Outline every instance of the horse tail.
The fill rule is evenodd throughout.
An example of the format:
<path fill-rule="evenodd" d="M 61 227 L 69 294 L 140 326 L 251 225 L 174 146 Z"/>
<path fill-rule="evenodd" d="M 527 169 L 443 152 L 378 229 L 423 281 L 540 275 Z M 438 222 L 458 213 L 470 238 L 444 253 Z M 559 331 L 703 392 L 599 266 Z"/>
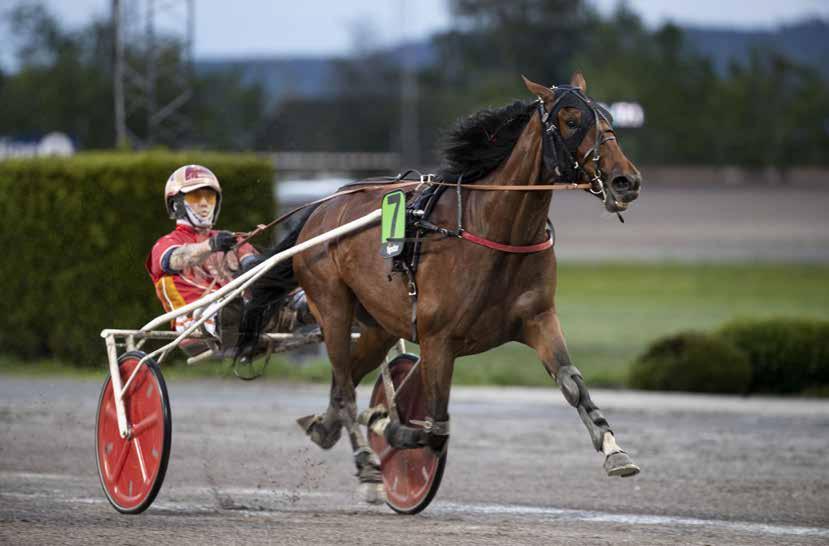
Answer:
<path fill-rule="evenodd" d="M 236 348 L 236 354 L 240 357 L 250 356 L 256 348 L 258 341 L 270 319 L 282 304 L 282 299 L 292 290 L 298 286 L 293 267 L 293 258 L 280 262 L 270 269 L 251 286 L 251 298 L 243 307 L 239 328 L 239 335 Z M 257 265 L 277 254 L 295 246 L 301 232 L 308 219 L 318 206 L 312 206 L 302 212 L 296 224 L 284 238 L 261 255 L 249 267 Z"/>

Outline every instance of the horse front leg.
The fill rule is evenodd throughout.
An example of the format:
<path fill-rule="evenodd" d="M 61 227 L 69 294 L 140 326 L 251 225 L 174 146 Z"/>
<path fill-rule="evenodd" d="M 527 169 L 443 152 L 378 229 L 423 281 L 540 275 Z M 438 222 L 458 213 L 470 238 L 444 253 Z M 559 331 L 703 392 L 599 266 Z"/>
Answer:
<path fill-rule="evenodd" d="M 640 470 L 627 453 L 620 448 L 606 419 L 592 400 L 581 373 L 572 363 L 566 345 L 560 323 L 553 308 L 524 322 L 524 343 L 535 349 L 546 369 L 558 384 L 565 398 L 578 412 L 590 435 L 594 448 L 605 456 L 604 468 L 609 476 L 629 477 L 638 474 Z"/>

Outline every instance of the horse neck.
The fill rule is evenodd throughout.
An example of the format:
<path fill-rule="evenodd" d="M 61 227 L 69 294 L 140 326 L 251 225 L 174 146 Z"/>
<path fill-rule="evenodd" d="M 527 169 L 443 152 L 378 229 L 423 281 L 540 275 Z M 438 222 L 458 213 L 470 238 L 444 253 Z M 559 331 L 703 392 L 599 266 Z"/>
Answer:
<path fill-rule="evenodd" d="M 468 197 L 464 210 L 464 227 L 474 233 L 496 241 L 516 245 L 534 244 L 542 240 L 545 233 L 547 216 L 553 192 L 528 191 L 472 191 L 467 193 Z M 476 185 L 531 185 L 539 183 L 541 177 L 542 157 L 541 124 L 538 115 L 533 115 L 516 142 L 510 155 L 497 169 L 476 183 Z"/>

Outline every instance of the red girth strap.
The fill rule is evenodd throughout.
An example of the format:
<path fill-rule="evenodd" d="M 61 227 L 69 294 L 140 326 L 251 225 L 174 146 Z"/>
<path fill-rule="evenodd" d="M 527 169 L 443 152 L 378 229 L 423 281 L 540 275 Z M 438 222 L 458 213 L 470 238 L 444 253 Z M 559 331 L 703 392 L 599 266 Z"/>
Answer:
<path fill-rule="evenodd" d="M 544 242 L 532 245 L 517 246 L 498 243 L 472 234 L 466 231 L 462 231 L 461 237 L 473 243 L 493 249 L 509 253 L 533 253 L 542 251 L 551 248 L 554 243 L 552 235 Z"/>

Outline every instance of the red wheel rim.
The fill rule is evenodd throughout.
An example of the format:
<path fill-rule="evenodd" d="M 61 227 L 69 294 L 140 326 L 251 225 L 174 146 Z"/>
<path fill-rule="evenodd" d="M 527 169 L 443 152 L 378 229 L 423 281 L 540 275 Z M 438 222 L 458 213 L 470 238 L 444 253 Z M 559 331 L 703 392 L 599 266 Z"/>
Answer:
<path fill-rule="evenodd" d="M 111 378 L 106 381 L 99 405 L 97 425 L 97 451 L 99 474 L 106 493 L 114 506 L 122 512 L 141 511 L 151 503 L 157 491 L 156 482 L 164 479 L 169 445 L 169 419 L 165 388 L 149 365 L 143 365 L 132 382 L 124 400 L 128 422 L 132 432 L 128 440 L 121 437 L 117 420 Z M 131 375 L 141 357 L 126 355 L 120 363 L 121 375 L 124 381 Z"/>
<path fill-rule="evenodd" d="M 369 441 L 372 448 L 380 458 L 382 471 L 388 504 L 398 512 L 413 513 L 420 511 L 428 504 L 439 486 L 445 460 L 445 454 L 442 458 L 428 448 L 397 450 L 388 445 L 385 438 L 369 431 Z M 411 426 L 410 420 L 424 420 L 427 413 L 418 369 L 415 376 L 411 377 L 397 397 L 397 409 L 402 423 Z M 389 369 L 396 389 L 412 368 L 415 357 L 404 355 L 395 359 Z M 379 378 L 372 393 L 371 406 L 381 404 L 388 407 L 381 377 Z"/>

